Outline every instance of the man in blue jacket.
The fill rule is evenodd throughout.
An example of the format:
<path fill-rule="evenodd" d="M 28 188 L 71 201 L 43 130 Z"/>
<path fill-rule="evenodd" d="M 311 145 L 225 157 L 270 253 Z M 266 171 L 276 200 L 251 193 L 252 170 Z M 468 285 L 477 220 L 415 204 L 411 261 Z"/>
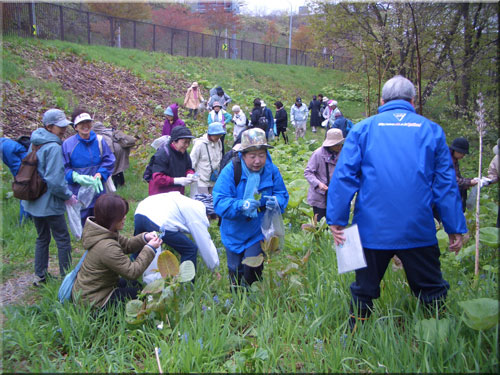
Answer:
<path fill-rule="evenodd" d="M 357 320 L 365 320 L 370 314 L 373 304 L 372 300 L 380 296 L 380 282 L 391 258 L 396 254 L 402 261 L 411 291 L 426 305 L 433 305 L 445 299 L 449 285 L 443 278 L 440 267 L 439 250 L 432 210 L 433 203 L 437 207 L 450 241 L 450 251 L 458 253 L 462 245 L 462 234 L 467 231 L 454 171 L 443 130 L 439 125 L 415 113 L 414 105 L 415 89 L 413 83 L 401 76 L 396 76 L 384 84 L 382 92 L 382 104 L 377 115 L 368 118 L 355 125 L 347 137 L 328 190 L 327 217 L 336 245 L 342 244 L 345 240 L 343 229 L 348 223 L 351 199 L 357 193 L 354 216 L 352 222 L 358 225 L 367 267 L 356 270 L 356 281 L 350 285 L 352 294 L 350 325 L 352 330 Z"/>

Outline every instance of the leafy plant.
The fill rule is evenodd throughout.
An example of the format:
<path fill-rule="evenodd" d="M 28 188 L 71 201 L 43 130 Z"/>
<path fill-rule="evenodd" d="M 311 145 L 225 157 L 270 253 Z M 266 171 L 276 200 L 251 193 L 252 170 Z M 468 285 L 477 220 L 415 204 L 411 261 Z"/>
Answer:
<path fill-rule="evenodd" d="M 471 300 L 459 302 L 459 305 L 464 309 L 464 316 L 463 318 L 466 325 L 475 330 L 486 330 L 498 325 L 499 311 L 498 300 L 487 298 L 480 298 Z"/>

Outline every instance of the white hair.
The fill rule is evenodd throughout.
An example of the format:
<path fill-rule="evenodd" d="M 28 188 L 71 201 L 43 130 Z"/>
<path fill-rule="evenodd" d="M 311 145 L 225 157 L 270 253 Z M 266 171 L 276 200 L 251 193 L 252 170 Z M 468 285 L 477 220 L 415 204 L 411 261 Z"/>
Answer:
<path fill-rule="evenodd" d="M 382 92 L 382 100 L 386 103 L 392 100 L 401 99 L 405 100 L 410 101 L 415 97 L 416 93 L 415 88 L 412 82 L 406 78 L 400 75 L 397 75 L 386 82 L 383 87 Z"/>

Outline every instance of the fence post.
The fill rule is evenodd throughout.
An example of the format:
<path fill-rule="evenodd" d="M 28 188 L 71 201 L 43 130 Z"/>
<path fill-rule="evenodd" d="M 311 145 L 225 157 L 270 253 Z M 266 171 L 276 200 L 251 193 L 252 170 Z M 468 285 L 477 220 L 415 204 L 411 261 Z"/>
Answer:
<path fill-rule="evenodd" d="M 173 54 L 173 43 L 174 35 L 175 35 L 173 31 L 172 33 L 172 29 L 170 29 L 171 36 L 170 47 L 170 52 L 172 56 Z"/>
<path fill-rule="evenodd" d="M 243 40 L 241 40 L 240 53 L 240 58 L 242 61 L 243 57 Z"/>
<path fill-rule="evenodd" d="M 90 46 L 91 42 L 91 37 L 90 20 L 90 14 L 91 13 L 87 12 L 87 37 L 88 43 Z"/>
<path fill-rule="evenodd" d="M 267 45 L 264 44 L 264 60 L 263 62 L 267 63 L 267 58 L 266 54 L 267 50 Z"/>
<path fill-rule="evenodd" d="M 60 26 L 60 34 L 61 40 L 65 41 L 64 40 L 64 27 L 63 14 L 63 10 L 62 6 L 59 6 L 59 10 Z"/>
<path fill-rule="evenodd" d="M 115 39 L 114 36 L 113 17 L 109 17 L 110 25 L 110 46 L 114 47 L 114 43 Z"/>
<path fill-rule="evenodd" d="M 275 64 L 277 64 L 277 58 L 278 52 L 278 48 L 276 45 L 275 52 Z"/>
<path fill-rule="evenodd" d="M 156 24 L 153 24 L 153 38 L 152 42 L 153 42 L 152 46 L 152 50 L 155 51 L 156 51 Z"/>
<path fill-rule="evenodd" d="M 295 50 L 295 65 L 298 65 L 298 57 L 297 50 Z"/>
<path fill-rule="evenodd" d="M 133 21 L 133 47 L 135 50 L 136 46 L 136 21 Z"/>
<path fill-rule="evenodd" d="M 190 37 L 190 33 L 188 30 L 187 35 L 187 51 L 186 56 L 189 56 L 189 45 L 190 47 L 189 41 Z"/>
<path fill-rule="evenodd" d="M 307 54 L 305 54 L 305 64 L 303 65 L 307 66 Z"/>
<path fill-rule="evenodd" d="M 204 57 L 204 34 L 201 34 L 201 57 Z"/>
<path fill-rule="evenodd" d="M 255 61 L 255 43 L 252 43 L 252 61 Z"/>

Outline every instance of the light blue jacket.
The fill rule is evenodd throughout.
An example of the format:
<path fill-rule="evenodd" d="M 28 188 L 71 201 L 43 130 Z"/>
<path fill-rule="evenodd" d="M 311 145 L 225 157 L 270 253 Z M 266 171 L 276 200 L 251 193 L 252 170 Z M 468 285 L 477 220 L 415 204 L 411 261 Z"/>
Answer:
<path fill-rule="evenodd" d="M 57 136 L 43 128 L 39 128 L 32 133 L 31 138 L 32 145 L 44 145 L 37 151 L 38 165 L 37 169 L 40 175 L 47 184 L 47 191 L 38 199 L 31 201 L 22 201 L 24 209 L 33 216 L 37 217 L 41 217 L 57 215 L 63 215 L 65 211 L 64 201 L 70 198 L 72 194 L 64 177 L 64 166 L 61 148 L 62 140 Z M 31 145 L 30 148 L 28 152 L 31 152 Z"/>
<path fill-rule="evenodd" d="M 357 223 L 363 247 L 374 249 L 405 249 L 428 246 L 437 244 L 436 232 L 431 205 L 436 205 L 447 233 L 463 233 L 467 231 L 454 171 L 444 132 L 439 125 L 415 113 L 413 106 L 405 100 L 393 100 L 379 108 L 379 114 L 366 119 L 355 125 L 348 134 L 328 189 L 327 214 L 327 224 L 344 226 L 348 224 L 351 200 L 357 192 L 353 223 Z"/>
<path fill-rule="evenodd" d="M 258 217 L 250 219 L 242 213 L 243 197 L 247 180 L 247 176 L 243 170 L 239 185 L 235 187 L 234 176 L 234 170 L 233 163 L 229 162 L 222 171 L 213 189 L 213 198 L 215 211 L 222 219 L 220 230 L 222 242 L 226 249 L 235 253 L 240 253 L 254 244 L 264 239 L 261 229 L 261 224 L 264 213 L 264 210 L 258 213 Z M 262 197 L 261 203 L 261 207 L 265 207 L 265 200 L 262 198 L 266 195 L 275 195 L 283 213 L 287 205 L 289 197 L 285 184 L 278 169 L 268 157 L 266 163 L 263 169 L 258 190 Z M 241 163 L 244 162 L 240 155 Z"/>

